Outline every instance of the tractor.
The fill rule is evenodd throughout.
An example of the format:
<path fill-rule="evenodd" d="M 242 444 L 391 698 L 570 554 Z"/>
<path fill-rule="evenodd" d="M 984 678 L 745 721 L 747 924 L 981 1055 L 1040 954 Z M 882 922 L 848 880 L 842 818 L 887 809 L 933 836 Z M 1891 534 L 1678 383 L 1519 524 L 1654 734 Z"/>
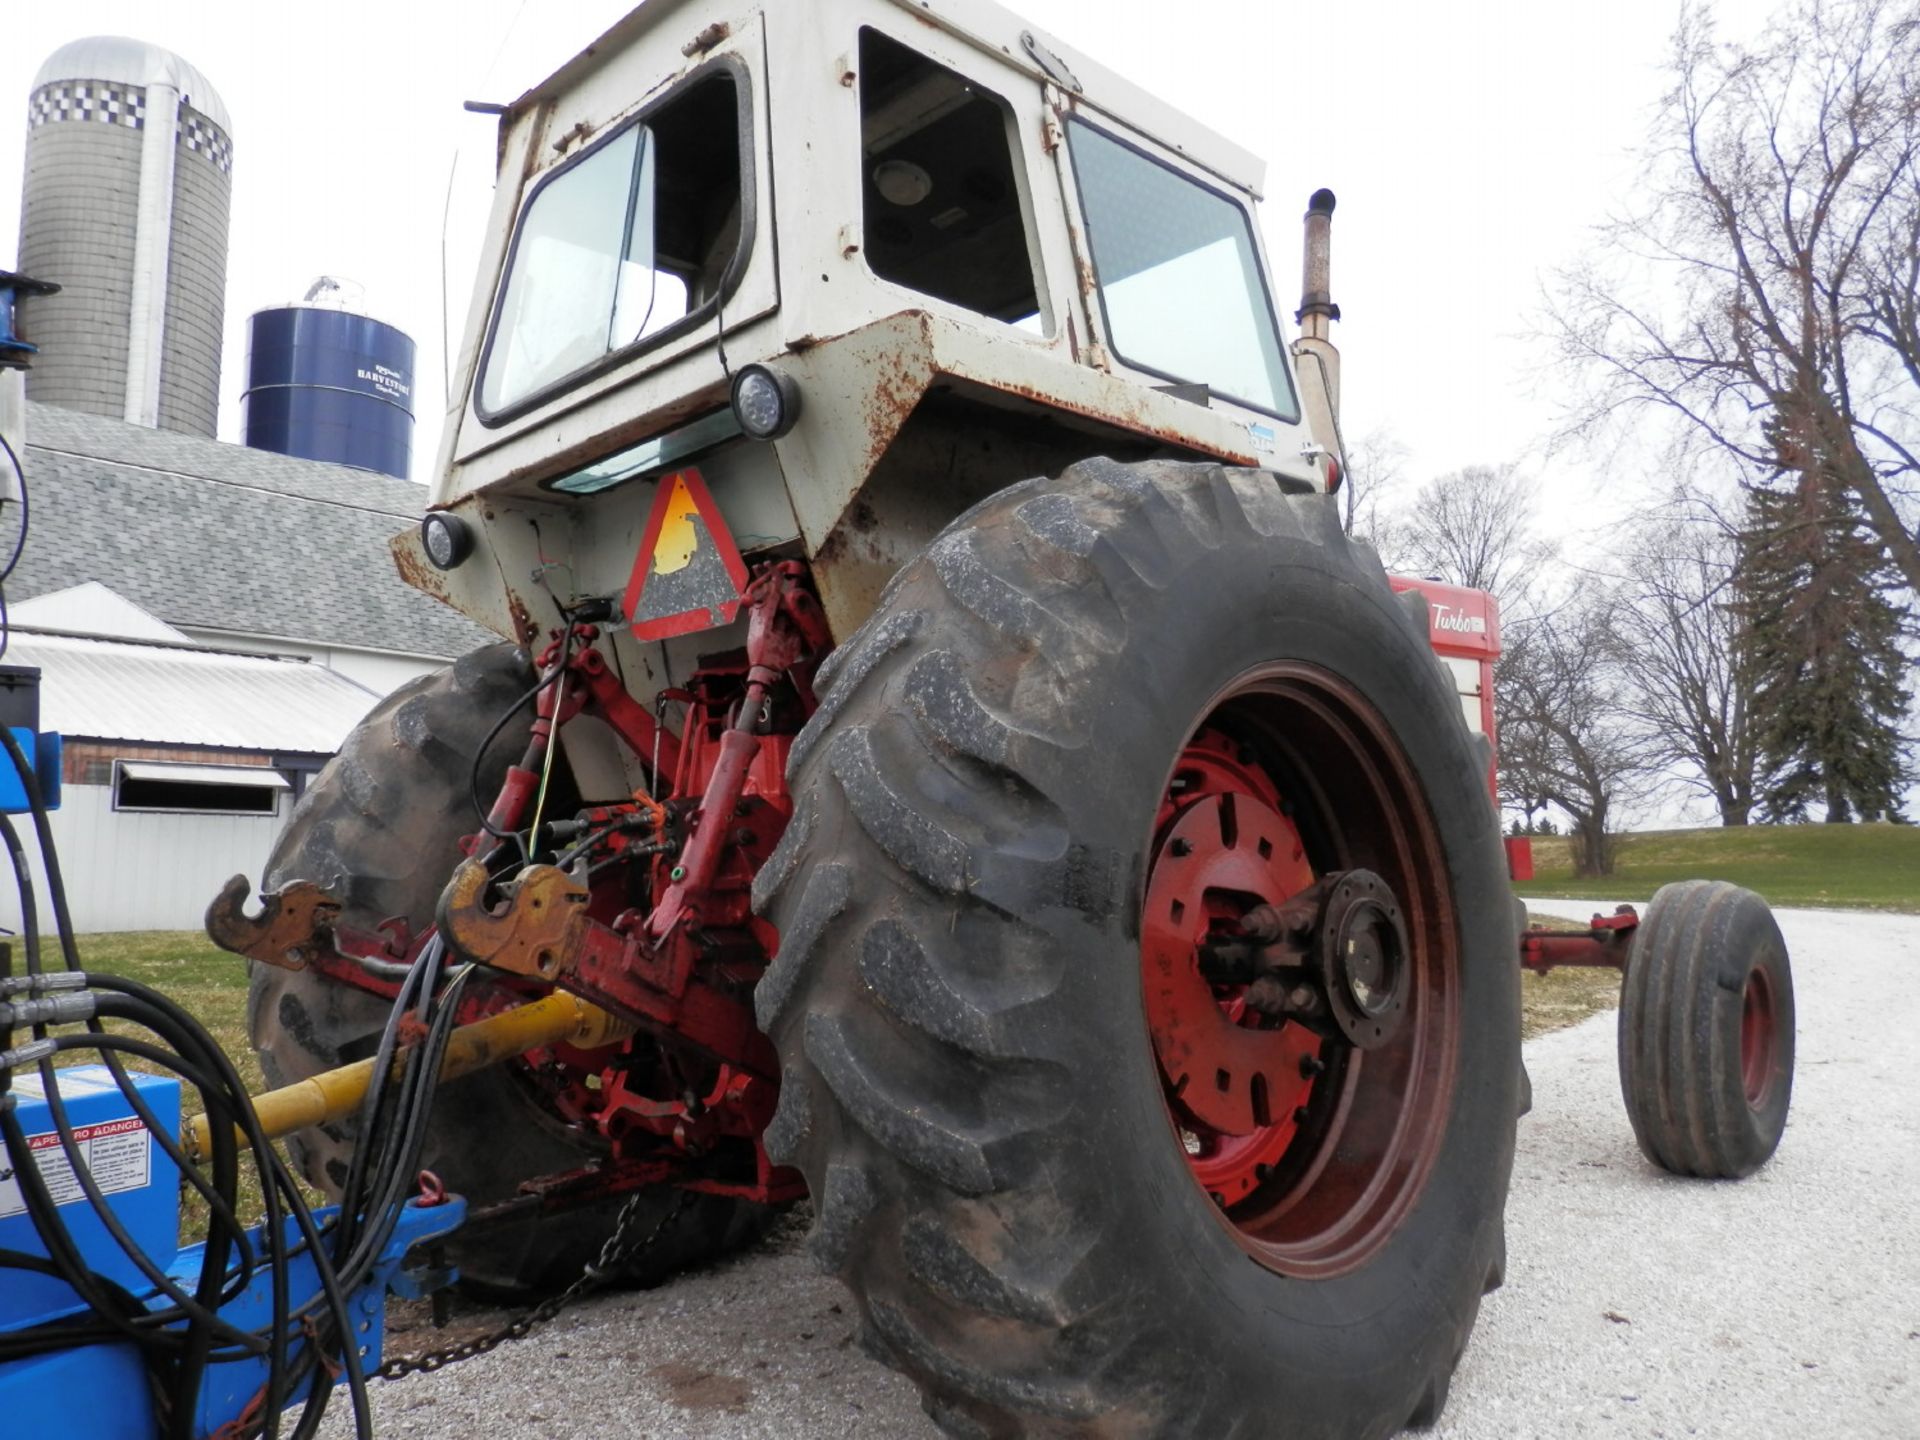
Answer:
<path fill-rule="evenodd" d="M 278 1086 L 369 1058 L 424 964 L 462 971 L 461 1015 L 497 1038 L 438 1095 L 422 1163 L 472 1207 L 449 1251 L 467 1285 L 504 1294 L 564 1288 L 590 1266 L 640 1285 L 752 1241 L 784 1205 L 810 1198 L 810 1254 L 852 1290 L 869 1350 L 910 1377 L 952 1435 L 1379 1436 L 1437 1419 L 1484 1294 L 1503 1280 L 1505 1201 L 1526 1085 L 1519 1048 L 1521 964 L 1626 965 L 1621 1048 L 1635 1130 L 1659 1164 L 1699 1175 L 1745 1174 L 1778 1142 L 1791 1076 L 1792 992 L 1779 933 L 1757 896 L 1699 883 L 1564 935 L 1525 931 L 1490 793 L 1497 616 L 1488 598 L 1395 581 L 1345 529 L 1327 191 L 1310 200 L 1297 334 L 1290 340 L 1255 216 L 1263 169 L 1252 156 L 986 0 L 651 0 L 498 116 L 498 184 L 427 516 L 392 546 L 402 576 L 502 638 L 380 703 L 307 792 L 272 854 L 254 915 L 239 881 L 213 903 L 209 930 L 252 958 L 251 1041 Z M 337 1195 L 357 1161 L 350 1114 L 292 1140 L 312 1183 Z"/>

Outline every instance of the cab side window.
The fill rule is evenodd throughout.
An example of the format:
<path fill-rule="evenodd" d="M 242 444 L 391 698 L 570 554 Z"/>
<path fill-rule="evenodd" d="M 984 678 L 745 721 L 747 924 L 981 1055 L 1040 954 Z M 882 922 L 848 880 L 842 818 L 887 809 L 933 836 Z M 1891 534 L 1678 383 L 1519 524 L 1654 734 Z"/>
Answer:
<path fill-rule="evenodd" d="M 1176 381 L 1203 384 L 1216 394 L 1291 422 L 1300 414 L 1283 357 L 1284 344 L 1260 267 L 1247 210 L 1227 196 L 1162 164 L 1140 150 L 1076 118 L 1068 124 L 1069 144 L 1108 333 L 1116 354 L 1131 365 Z"/>

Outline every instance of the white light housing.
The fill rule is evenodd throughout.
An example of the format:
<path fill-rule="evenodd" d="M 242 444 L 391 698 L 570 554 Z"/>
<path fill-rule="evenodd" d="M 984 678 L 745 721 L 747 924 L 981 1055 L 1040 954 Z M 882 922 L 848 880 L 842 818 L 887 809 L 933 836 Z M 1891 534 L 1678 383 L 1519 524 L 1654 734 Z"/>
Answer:
<path fill-rule="evenodd" d="M 472 552 L 474 535 L 467 523 L 456 515 L 434 510 L 423 517 L 420 529 L 421 542 L 430 562 L 443 571 L 455 568 Z"/>
<path fill-rule="evenodd" d="M 734 375 L 731 390 L 731 407 L 742 432 L 753 439 L 774 440 L 788 433 L 797 421 L 800 409 L 800 391 L 795 381 L 763 365 L 753 364 L 740 368 Z"/>

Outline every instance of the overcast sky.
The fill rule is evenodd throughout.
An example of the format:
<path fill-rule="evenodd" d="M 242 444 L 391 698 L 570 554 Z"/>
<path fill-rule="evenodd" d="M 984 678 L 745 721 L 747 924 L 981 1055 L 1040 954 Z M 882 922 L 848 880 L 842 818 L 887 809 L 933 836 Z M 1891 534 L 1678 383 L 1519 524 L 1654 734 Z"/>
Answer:
<path fill-rule="evenodd" d="M 1021 8 L 1035 25 L 1143 84 L 1268 160 L 1265 237 L 1290 310 L 1298 271 L 1298 217 L 1312 188 L 1329 184 L 1340 196 L 1333 262 L 1349 437 L 1388 424 L 1407 448 L 1409 476 L 1420 480 L 1474 462 L 1531 461 L 1551 515 L 1584 516 L 1597 485 L 1617 503 L 1625 487 L 1575 459 L 1545 464 L 1539 451 L 1556 399 L 1538 346 L 1526 340 L 1543 273 L 1569 259 L 1634 178 L 1630 156 L 1662 83 L 1659 69 L 1679 0 L 1618 0 L 1603 9 L 1534 3 L 1239 3 L 1235 0 L 1031 0 Z M 71 0 L 11 7 L 0 75 L 0 262 L 13 258 L 28 91 L 36 68 L 61 43 L 91 33 L 129 34 L 173 49 L 208 74 L 234 117 L 234 186 L 221 435 L 237 441 L 247 315 L 297 296 L 321 272 L 359 281 L 371 312 L 401 326 L 419 343 L 417 479 L 432 465 L 443 383 L 442 212 L 454 176 L 445 254 L 454 327 L 462 323 L 492 178 L 493 120 L 461 111 L 463 99 L 508 100 L 576 52 L 628 8 L 621 0 L 338 0 L 322 7 L 235 0 Z M 1721 7 L 1729 29 L 1751 30 L 1768 6 L 1752 0 Z"/>
<path fill-rule="evenodd" d="M 1417 482 L 1468 464 L 1520 460 L 1537 478 L 1546 525 L 1572 538 L 1635 508 L 1644 479 L 1587 456 L 1545 454 L 1559 392 L 1533 328 L 1543 277 L 1589 243 L 1591 227 L 1630 196 L 1636 148 L 1664 83 L 1662 65 L 1680 0 L 1615 0 L 1605 8 L 1503 0 L 1492 3 L 1245 3 L 1241 0 L 1030 0 L 1020 8 L 1035 26 L 1145 86 L 1268 160 L 1265 239 L 1289 314 L 1297 297 L 1300 213 L 1313 188 L 1335 188 L 1334 293 L 1343 308 L 1344 424 L 1350 438 L 1387 426 L 1405 448 L 1407 478 Z M 233 116 L 234 187 L 220 435 L 237 441 L 247 315 L 298 296 L 322 272 L 358 281 L 370 312 L 401 326 L 420 346 L 414 478 L 428 479 L 439 435 L 443 386 L 442 242 L 452 325 L 463 323 L 492 183 L 494 120 L 462 112 L 463 99 L 509 100 L 573 55 L 629 7 L 621 0 L 344 0 L 321 6 L 240 0 L 70 0 L 10 7 L 0 82 L 0 263 L 14 258 L 28 90 L 37 67 L 61 43 L 93 33 L 133 35 L 177 51 L 211 78 Z M 1730 0 L 1719 7 L 1724 31 L 1750 35 L 1773 7 L 1765 0 Z"/>

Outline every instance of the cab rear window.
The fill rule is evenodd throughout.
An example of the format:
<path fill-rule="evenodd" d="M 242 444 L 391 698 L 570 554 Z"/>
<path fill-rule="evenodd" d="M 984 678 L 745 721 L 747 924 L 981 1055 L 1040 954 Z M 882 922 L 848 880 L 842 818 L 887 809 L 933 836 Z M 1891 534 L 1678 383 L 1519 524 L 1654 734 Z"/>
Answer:
<path fill-rule="evenodd" d="M 1039 328 L 1034 268 L 1014 160 L 1013 122 L 1006 101 L 974 82 L 870 28 L 860 33 L 860 86 L 862 122 L 863 213 L 867 264 L 879 277 L 1001 321 Z"/>

